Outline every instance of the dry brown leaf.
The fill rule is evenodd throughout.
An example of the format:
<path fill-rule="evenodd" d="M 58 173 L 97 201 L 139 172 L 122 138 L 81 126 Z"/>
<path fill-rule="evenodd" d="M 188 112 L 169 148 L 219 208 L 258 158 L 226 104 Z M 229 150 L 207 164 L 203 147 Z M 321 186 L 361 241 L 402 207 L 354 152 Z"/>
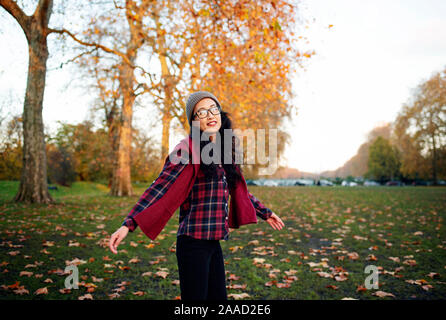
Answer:
<path fill-rule="evenodd" d="M 48 294 L 48 290 L 47 287 L 42 287 L 44 288 L 40 288 L 35 291 L 34 294 L 38 295 L 43 294 Z"/>
<path fill-rule="evenodd" d="M 408 259 L 408 260 L 403 261 L 403 265 L 404 264 L 408 265 L 413 266 L 417 265 L 416 260 L 412 259 Z"/>
<path fill-rule="evenodd" d="M 67 266 L 69 265 L 73 265 L 78 266 L 78 265 L 87 263 L 87 261 L 76 258 L 71 261 L 67 260 L 65 262 Z"/>
<path fill-rule="evenodd" d="M 399 263 L 400 261 L 399 257 L 389 257 L 389 259 L 395 262 Z"/>
<path fill-rule="evenodd" d="M 276 286 L 279 288 L 286 288 L 290 287 L 290 283 L 276 283 Z"/>
<path fill-rule="evenodd" d="M 155 275 L 163 278 L 166 278 L 169 273 L 164 271 L 159 271 L 155 273 Z"/>
<path fill-rule="evenodd" d="M 71 289 L 65 288 L 61 289 L 58 291 L 63 294 L 66 294 L 71 293 Z"/>
<path fill-rule="evenodd" d="M 293 269 L 291 269 L 287 271 L 284 271 L 285 274 L 289 276 L 292 275 L 296 274 L 298 271 Z"/>
<path fill-rule="evenodd" d="M 247 286 L 247 284 L 239 285 L 241 284 L 230 284 L 226 286 L 228 287 L 226 288 L 231 289 L 245 289 Z"/>
<path fill-rule="evenodd" d="M 380 297 L 387 297 L 387 296 L 391 297 L 395 297 L 392 293 L 388 293 L 383 291 L 377 291 L 372 294 L 373 295 Z"/>
<path fill-rule="evenodd" d="M 332 275 L 326 272 L 318 272 L 317 275 L 321 277 L 324 277 L 329 278 L 327 277 L 332 277 Z"/>
<path fill-rule="evenodd" d="M 136 247 L 139 245 L 133 241 L 131 241 L 130 244 L 132 247 Z"/>
<path fill-rule="evenodd" d="M 237 300 L 250 297 L 250 295 L 246 293 L 234 294 L 236 293 L 234 293 L 228 294 L 228 297 L 231 297 L 235 299 L 236 300 Z"/>
<path fill-rule="evenodd" d="M 360 259 L 359 258 L 359 257 L 358 253 L 354 252 L 350 253 L 347 254 L 347 255 L 349 259 L 354 260 Z"/>
<path fill-rule="evenodd" d="M 433 279 L 435 277 L 439 277 L 439 274 L 434 272 L 432 272 L 427 275 L 428 276 Z"/>
<path fill-rule="evenodd" d="M 367 291 L 367 288 L 363 287 L 365 286 L 359 285 L 358 286 L 356 290 L 356 292 L 362 292 Z"/>
<path fill-rule="evenodd" d="M 273 280 L 268 282 L 267 283 L 266 281 L 265 286 L 269 286 L 268 287 L 273 285 L 277 283 L 277 280 Z"/>
<path fill-rule="evenodd" d="M 92 276 L 92 281 L 95 282 L 101 282 L 105 279 L 101 278 L 97 278 L 94 276 Z"/>
<path fill-rule="evenodd" d="M 21 286 L 17 289 L 12 291 L 16 294 L 22 295 L 25 294 L 29 294 L 29 291 L 25 289 L 24 290 L 24 286 Z"/>
<path fill-rule="evenodd" d="M 236 276 L 235 274 L 230 274 L 228 278 L 230 280 L 239 280 L 240 278 L 240 276 Z"/>
<path fill-rule="evenodd" d="M 339 282 L 341 281 L 345 281 L 349 279 L 345 276 L 346 275 L 340 274 L 336 276 L 335 275 L 334 279 Z"/>
<path fill-rule="evenodd" d="M 376 261 L 378 260 L 375 255 L 371 254 L 369 254 L 367 258 L 366 259 L 366 260 L 371 261 Z"/>

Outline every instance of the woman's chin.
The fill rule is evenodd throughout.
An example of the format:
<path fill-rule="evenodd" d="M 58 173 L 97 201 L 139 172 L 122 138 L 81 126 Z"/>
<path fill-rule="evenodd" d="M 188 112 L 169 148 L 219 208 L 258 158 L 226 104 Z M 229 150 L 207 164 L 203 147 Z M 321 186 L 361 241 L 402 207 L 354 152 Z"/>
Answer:
<path fill-rule="evenodd" d="M 209 134 L 211 134 L 215 133 L 219 131 L 219 127 L 208 127 L 203 131 Z"/>

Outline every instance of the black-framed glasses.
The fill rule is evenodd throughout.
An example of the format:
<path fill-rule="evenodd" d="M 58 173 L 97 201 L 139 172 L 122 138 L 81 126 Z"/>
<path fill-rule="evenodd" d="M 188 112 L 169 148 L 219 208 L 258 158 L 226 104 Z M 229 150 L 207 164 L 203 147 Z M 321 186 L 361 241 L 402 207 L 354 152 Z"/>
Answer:
<path fill-rule="evenodd" d="M 207 117 L 210 111 L 213 115 L 217 115 L 220 114 L 220 109 L 218 106 L 214 106 L 210 108 L 206 110 L 207 109 L 201 109 L 197 111 L 194 115 L 195 116 L 193 117 L 198 116 L 199 119 L 202 119 Z"/>

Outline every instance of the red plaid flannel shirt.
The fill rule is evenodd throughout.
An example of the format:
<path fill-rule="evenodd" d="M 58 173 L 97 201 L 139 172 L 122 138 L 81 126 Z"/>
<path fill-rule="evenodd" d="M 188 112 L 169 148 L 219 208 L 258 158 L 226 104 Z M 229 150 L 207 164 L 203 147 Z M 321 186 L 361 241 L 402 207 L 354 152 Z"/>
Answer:
<path fill-rule="evenodd" d="M 221 240 L 221 239 L 228 240 L 229 236 L 228 213 L 229 213 L 228 204 L 229 196 L 230 192 L 223 167 L 220 164 L 217 168 L 218 178 L 206 182 L 204 173 L 200 170 L 189 195 L 180 207 L 178 235 L 185 234 L 198 239 Z M 185 166 L 192 164 L 184 163 L 173 164 L 168 158 L 159 176 L 146 190 L 132 209 L 122 224 L 128 227 L 132 233 L 138 225 L 132 217 L 138 213 L 149 207 L 156 201 L 161 198 L 169 187 L 181 173 Z M 265 207 L 257 198 L 248 192 L 250 200 L 256 211 L 256 215 L 265 220 L 271 216 L 272 212 L 269 208 Z"/>

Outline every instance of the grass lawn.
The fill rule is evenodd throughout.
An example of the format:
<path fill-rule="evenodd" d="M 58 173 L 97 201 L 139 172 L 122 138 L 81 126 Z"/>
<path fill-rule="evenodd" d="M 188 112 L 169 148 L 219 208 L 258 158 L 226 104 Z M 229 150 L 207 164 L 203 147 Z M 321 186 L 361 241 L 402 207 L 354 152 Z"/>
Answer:
<path fill-rule="evenodd" d="M 221 241 L 226 267 L 229 299 L 340 299 L 344 298 L 365 299 L 446 299 L 446 187 L 265 187 L 249 186 L 250 191 L 284 220 L 285 228 L 277 232 L 261 219 L 256 225 L 244 226 L 231 232 L 229 241 Z M 49 191 L 58 203 L 54 205 L 25 205 L 11 202 L 19 186 L 19 181 L 0 181 L 0 299 L 178 299 L 180 295 L 175 250 L 176 233 L 178 225 L 178 210 L 158 238 L 153 242 L 138 229 L 127 236 L 115 255 L 108 250 L 108 238 L 118 227 L 148 185 L 135 186 L 135 196 L 118 198 L 107 196 L 108 188 L 101 184 L 77 182 L 70 188 Z M 64 290 L 67 276 L 64 268 L 70 263 L 78 266 L 79 289 Z M 379 289 L 365 288 L 369 273 L 364 272 L 367 265 L 376 265 Z"/>

